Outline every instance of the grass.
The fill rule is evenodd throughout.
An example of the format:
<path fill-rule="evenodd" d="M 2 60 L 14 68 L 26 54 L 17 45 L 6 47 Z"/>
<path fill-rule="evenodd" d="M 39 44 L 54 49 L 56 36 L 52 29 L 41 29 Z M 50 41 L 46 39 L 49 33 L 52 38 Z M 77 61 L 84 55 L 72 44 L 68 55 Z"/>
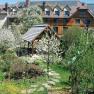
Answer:
<path fill-rule="evenodd" d="M 9 81 L 2 81 L 4 82 L 0 83 L 0 94 L 21 94 L 19 93 L 21 89 L 16 86 L 16 85 Z M 1 93 L 2 92 L 4 93 Z"/>
<path fill-rule="evenodd" d="M 44 76 L 40 76 L 36 78 L 26 79 L 16 80 L 12 80 L 10 81 L 18 87 L 23 89 L 28 88 L 29 88 L 33 85 L 36 85 L 40 87 L 42 83 L 46 81 L 47 79 L 48 78 Z"/>
<path fill-rule="evenodd" d="M 9 91 L 5 91 L 9 88 L 11 91 L 15 91 L 14 88 L 19 88 L 17 89 L 23 90 L 27 88 L 27 89 L 31 88 L 32 85 L 37 85 L 39 89 L 42 85 L 43 82 L 44 84 L 47 80 L 47 76 L 43 75 L 45 76 L 40 76 L 35 78 L 27 79 L 13 80 L 11 80 L 7 81 L 9 80 L 4 80 L 4 75 L 2 74 L 5 74 L 0 71 L 0 93 L 2 91 L 6 93 L 4 94 L 9 94 L 7 92 Z M 42 60 L 38 60 L 34 63 L 39 63 L 39 67 L 42 67 L 40 68 L 45 69 L 46 65 Z M 47 94 L 45 90 L 42 92 L 36 92 L 33 94 Z M 17 93 L 12 93 L 15 94 Z M 37 88 L 36 89 L 37 91 Z"/>
<path fill-rule="evenodd" d="M 10 91 L 12 89 L 13 91 L 15 87 L 21 89 L 19 90 L 23 90 L 27 88 L 28 89 L 33 85 L 37 85 L 39 89 L 42 85 L 42 83 L 44 83 L 48 80 L 47 75 L 43 76 L 40 76 L 36 78 L 27 79 L 13 80 L 10 81 L 6 83 L 7 82 L 0 83 L 0 87 L 3 87 L 1 88 L 0 89 L 0 90 L 4 90 L 4 87 L 5 89 L 7 84 L 8 88 L 10 88 Z M 60 82 L 55 85 L 54 87 L 60 87 L 64 88 L 69 87 L 69 82 L 68 81 L 70 73 L 69 71 L 60 65 L 56 64 L 52 64 L 51 66 L 50 64 L 50 69 L 51 69 L 59 74 L 60 74 L 61 80 L 60 78 Z M 35 64 L 36 63 L 37 65 L 37 62 L 42 69 L 46 69 L 47 67 L 46 63 L 41 60 L 36 60 Z M 46 89 L 43 91 L 37 91 L 33 93 L 34 94 L 47 94 L 47 90 Z M 0 72 L 0 80 L 3 80 L 4 76 L 3 78 L 3 74 L 4 73 Z M 37 88 L 35 89 L 37 90 Z"/>
<path fill-rule="evenodd" d="M 46 88 L 44 88 L 44 91 L 36 91 L 33 93 L 31 94 L 48 94 L 48 92 Z"/>
<path fill-rule="evenodd" d="M 4 76 L 2 72 L 0 70 L 0 80 L 1 82 L 4 78 Z"/>
<path fill-rule="evenodd" d="M 46 91 L 40 91 L 32 93 L 33 94 L 48 94 L 48 92 Z"/>
<path fill-rule="evenodd" d="M 2 81 L 0 84 L 0 93 L 2 91 L 6 93 L 4 94 L 9 94 L 7 93 L 5 92 L 12 92 L 14 93 L 9 93 L 11 94 L 17 94 L 13 92 L 16 92 L 17 92 L 15 88 L 18 88 L 16 89 L 20 91 L 26 89 L 27 87 L 27 89 L 31 88 L 32 90 L 31 86 L 33 85 L 37 85 L 38 87 L 37 86 L 36 90 L 42 86 L 41 84 L 45 82 L 47 79 L 47 77 L 41 76 L 37 78 L 28 79 L 22 80 L 23 79 L 19 80 L 14 80 L 6 81 Z M 47 94 L 46 91 L 46 90 L 42 91 L 37 91 L 33 93 L 35 94 Z M 16 93 L 18 94 L 20 93 Z M 10 91 L 8 91 L 8 90 L 9 90 Z"/>
<path fill-rule="evenodd" d="M 56 87 L 60 87 L 64 88 L 69 87 L 69 80 L 70 72 L 65 68 L 61 65 L 55 64 L 54 64 L 50 66 L 52 69 L 58 73 L 59 73 L 61 78 L 60 77 L 60 82 L 56 84 Z"/>

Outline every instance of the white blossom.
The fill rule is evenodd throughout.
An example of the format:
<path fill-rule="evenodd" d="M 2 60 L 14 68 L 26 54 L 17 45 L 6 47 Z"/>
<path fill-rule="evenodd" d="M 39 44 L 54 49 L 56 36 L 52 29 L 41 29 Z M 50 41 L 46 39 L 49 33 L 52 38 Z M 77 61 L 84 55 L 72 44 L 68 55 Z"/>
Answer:
<path fill-rule="evenodd" d="M 13 33 L 12 34 L 11 30 L 7 29 L 1 29 L 0 32 L 0 47 L 13 48 L 15 47 L 15 39 Z"/>

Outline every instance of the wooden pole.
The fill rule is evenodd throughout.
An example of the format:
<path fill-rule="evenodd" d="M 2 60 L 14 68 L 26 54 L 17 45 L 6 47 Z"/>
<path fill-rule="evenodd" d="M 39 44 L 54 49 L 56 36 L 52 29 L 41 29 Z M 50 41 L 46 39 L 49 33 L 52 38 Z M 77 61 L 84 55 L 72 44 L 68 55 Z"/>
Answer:
<path fill-rule="evenodd" d="M 33 54 L 34 50 L 33 52 L 34 49 L 34 41 L 32 41 L 32 56 L 34 53 Z"/>
<path fill-rule="evenodd" d="M 29 45 L 30 43 L 28 41 L 28 56 L 29 54 Z"/>
<path fill-rule="evenodd" d="M 48 77 L 49 79 L 49 70 L 50 58 L 49 47 L 50 47 L 49 44 L 49 38 L 48 40 L 48 58 L 47 62 L 48 60 L 47 65 L 47 69 Z"/>

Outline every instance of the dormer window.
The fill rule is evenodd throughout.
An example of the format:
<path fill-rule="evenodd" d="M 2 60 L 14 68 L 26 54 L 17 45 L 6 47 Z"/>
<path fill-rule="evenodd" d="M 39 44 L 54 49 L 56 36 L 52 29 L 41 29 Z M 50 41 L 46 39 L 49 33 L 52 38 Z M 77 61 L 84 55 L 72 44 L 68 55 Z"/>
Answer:
<path fill-rule="evenodd" d="M 70 13 L 65 7 L 64 9 L 64 16 L 69 16 L 70 14 Z"/>
<path fill-rule="evenodd" d="M 50 15 L 50 9 L 49 8 L 45 8 L 45 15 Z"/>
<path fill-rule="evenodd" d="M 56 8 L 54 10 L 54 14 L 59 16 L 60 14 L 60 9 Z"/>

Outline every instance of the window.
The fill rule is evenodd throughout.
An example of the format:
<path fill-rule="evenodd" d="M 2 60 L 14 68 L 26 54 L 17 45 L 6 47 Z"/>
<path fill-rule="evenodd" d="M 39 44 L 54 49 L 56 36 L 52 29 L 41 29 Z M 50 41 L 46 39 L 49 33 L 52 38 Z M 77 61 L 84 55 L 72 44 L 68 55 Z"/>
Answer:
<path fill-rule="evenodd" d="M 58 27 L 53 27 L 54 32 L 58 32 Z"/>
<path fill-rule="evenodd" d="M 70 13 L 65 7 L 64 9 L 64 16 L 69 16 L 70 14 Z"/>
<path fill-rule="evenodd" d="M 60 9 L 55 8 L 54 11 L 55 15 L 58 15 L 59 17 L 60 13 Z"/>
<path fill-rule="evenodd" d="M 45 15 L 50 15 L 50 9 L 46 8 L 45 9 Z"/>
<path fill-rule="evenodd" d="M 55 15 L 59 15 L 58 16 L 60 15 L 60 11 L 55 11 Z"/>
<path fill-rule="evenodd" d="M 65 11 L 64 14 L 65 16 L 69 16 L 70 14 L 70 12 L 69 11 Z"/>
<path fill-rule="evenodd" d="M 64 18 L 63 21 L 63 25 L 66 25 L 68 23 L 68 19 Z"/>
<path fill-rule="evenodd" d="M 55 18 L 54 21 L 54 25 L 57 25 L 58 23 L 58 18 Z"/>
<path fill-rule="evenodd" d="M 50 15 L 50 11 L 45 11 L 45 15 Z"/>
<path fill-rule="evenodd" d="M 81 16 L 85 16 L 86 13 L 85 10 L 80 10 L 79 16 L 80 15 Z"/>
<path fill-rule="evenodd" d="M 76 24 L 80 24 L 80 19 L 76 19 Z"/>

